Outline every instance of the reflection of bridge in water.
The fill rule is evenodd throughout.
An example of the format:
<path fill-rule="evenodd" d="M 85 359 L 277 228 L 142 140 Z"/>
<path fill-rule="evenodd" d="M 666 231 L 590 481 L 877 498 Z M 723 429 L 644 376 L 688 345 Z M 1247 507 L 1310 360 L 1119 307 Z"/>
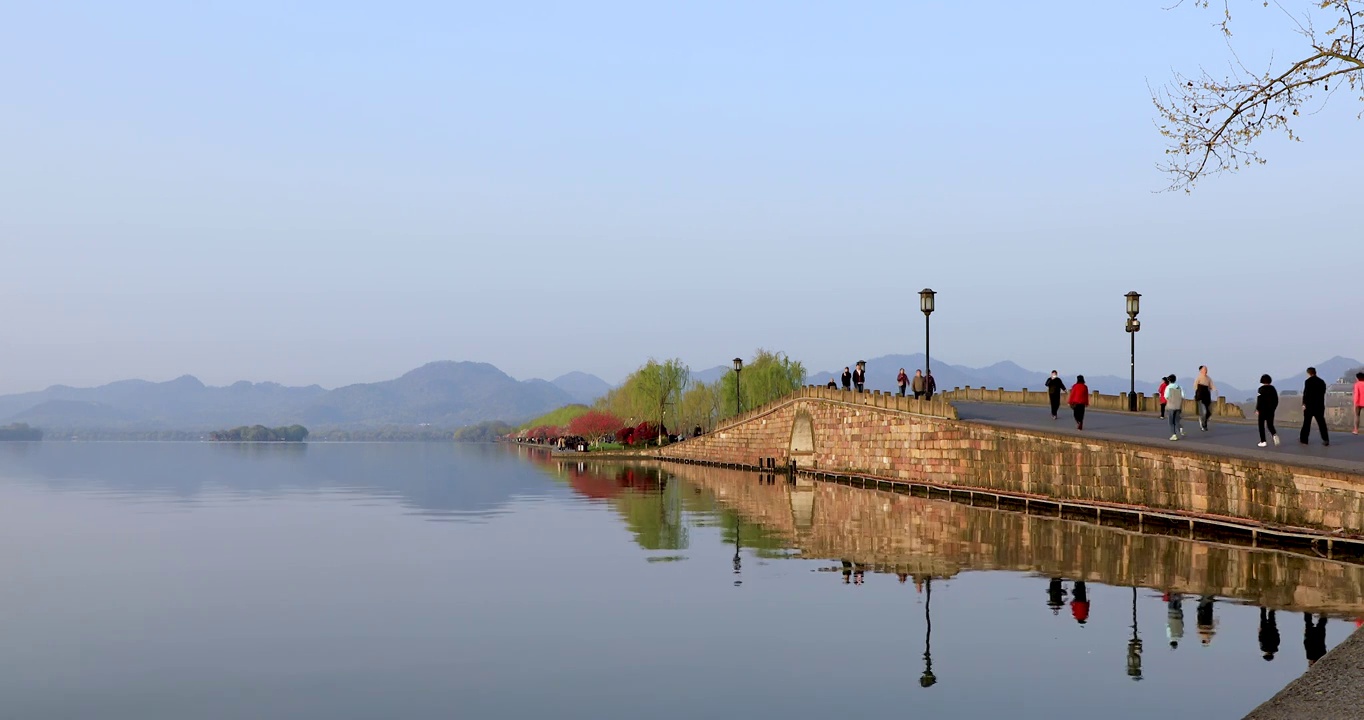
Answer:
<path fill-rule="evenodd" d="M 1238 546 L 1214 541 L 1148 533 L 1072 519 L 973 506 L 966 503 L 804 480 L 789 486 L 782 477 L 769 484 L 756 473 L 702 466 L 669 464 L 665 473 L 713 493 L 720 501 L 784 540 L 804 557 L 845 561 L 869 570 L 923 576 L 950 577 L 969 570 L 1007 570 L 1120 586 L 1138 586 L 1193 595 L 1218 595 L 1273 609 L 1318 612 L 1354 617 L 1364 616 L 1364 566 L 1283 550 Z"/>

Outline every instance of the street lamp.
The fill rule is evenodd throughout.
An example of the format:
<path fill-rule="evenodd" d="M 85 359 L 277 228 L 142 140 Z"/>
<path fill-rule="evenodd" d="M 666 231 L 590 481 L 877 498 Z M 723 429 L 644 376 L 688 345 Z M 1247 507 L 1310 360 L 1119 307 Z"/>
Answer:
<path fill-rule="evenodd" d="M 919 680 L 921 687 L 926 688 L 930 687 L 938 681 L 932 670 L 931 649 L 931 583 L 932 577 L 930 573 L 925 582 L 926 587 L 925 618 L 926 629 L 925 636 L 925 651 L 923 655 L 925 668 Z"/>
<path fill-rule="evenodd" d="M 935 308 L 935 291 L 925 288 L 919 292 L 921 306 L 921 310 L 925 316 L 925 375 L 929 374 L 931 370 L 929 358 L 930 354 L 929 350 L 930 346 L 929 317 Z"/>
<path fill-rule="evenodd" d="M 1135 388 L 1135 338 L 1140 329 L 1140 321 L 1136 319 L 1140 308 L 1140 294 L 1134 291 L 1126 293 L 1126 311 L 1129 317 L 1126 324 L 1126 332 L 1130 335 L 1131 343 L 1130 368 L 1131 377 L 1129 395 L 1129 411 L 1138 411 L 1137 398 Z"/>
<path fill-rule="evenodd" d="M 743 362 L 742 358 L 737 357 L 733 359 L 733 365 L 736 376 L 736 416 L 741 412 L 740 385 L 739 381 L 740 377 L 739 374 L 742 370 Z"/>
<path fill-rule="evenodd" d="M 1137 600 L 1137 589 L 1134 585 L 1132 589 L 1132 638 L 1128 641 L 1127 652 L 1127 675 L 1135 681 L 1140 681 L 1142 677 L 1142 642 L 1139 636 L 1136 604 Z"/>

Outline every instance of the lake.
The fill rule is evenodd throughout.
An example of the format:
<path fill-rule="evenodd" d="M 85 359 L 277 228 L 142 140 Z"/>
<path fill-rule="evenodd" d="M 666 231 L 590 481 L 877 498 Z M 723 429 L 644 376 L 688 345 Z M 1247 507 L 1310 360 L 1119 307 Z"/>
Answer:
<path fill-rule="evenodd" d="M 0 443 L 0 542 L 5 550 L 0 602 L 0 718 L 697 718 L 729 714 L 799 718 L 895 716 L 1053 718 L 1240 717 L 1307 669 L 1308 659 L 1341 641 L 1357 626 L 1360 567 L 1287 552 L 1259 550 L 823 483 L 793 486 L 755 474 L 680 466 L 653 467 L 563 463 L 523 448 L 494 445 L 109 443 Z"/>

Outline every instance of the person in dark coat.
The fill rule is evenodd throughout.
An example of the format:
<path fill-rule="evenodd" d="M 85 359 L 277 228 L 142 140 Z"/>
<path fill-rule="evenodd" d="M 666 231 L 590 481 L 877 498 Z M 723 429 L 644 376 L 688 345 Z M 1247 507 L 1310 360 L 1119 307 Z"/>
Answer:
<path fill-rule="evenodd" d="M 1258 638 L 1264 661 L 1272 661 L 1280 646 L 1280 634 L 1278 629 L 1274 610 L 1261 607 L 1259 611 L 1260 619 Z"/>
<path fill-rule="evenodd" d="M 1319 615 L 1319 620 L 1314 624 L 1311 613 L 1304 613 L 1305 628 L 1304 633 L 1304 648 L 1309 667 L 1313 665 L 1326 654 L 1326 638 L 1325 631 L 1327 619 L 1325 615 Z"/>
<path fill-rule="evenodd" d="M 1304 384 L 1302 395 L 1303 423 L 1300 435 L 1300 442 L 1305 445 L 1309 442 L 1311 423 L 1315 419 L 1317 423 L 1323 446 L 1329 446 L 1329 436 L 1324 416 L 1325 410 L 1325 399 L 1327 388 L 1325 381 L 1318 377 L 1314 367 L 1308 367 L 1307 372 L 1308 376 Z"/>
<path fill-rule="evenodd" d="M 1272 384 L 1271 375 L 1265 374 L 1260 377 L 1261 384 L 1257 394 L 1256 405 L 1257 422 L 1259 433 L 1259 447 L 1266 447 L 1267 443 L 1266 428 L 1276 447 L 1280 442 L 1274 423 L 1274 415 L 1279 403 L 1279 399 L 1277 391 Z"/>
<path fill-rule="evenodd" d="M 845 366 L 844 370 L 841 376 L 842 387 L 845 391 L 851 389 L 852 379 L 852 374 L 849 367 Z"/>
<path fill-rule="evenodd" d="M 936 382 L 930 370 L 925 374 L 924 383 L 924 399 L 931 400 L 937 389 Z"/>
<path fill-rule="evenodd" d="M 1053 370 L 1050 376 L 1045 383 L 1049 396 L 1051 415 L 1053 420 L 1058 419 L 1058 413 L 1061 401 L 1061 393 L 1066 390 L 1066 384 L 1060 379 L 1057 371 Z"/>
<path fill-rule="evenodd" d="M 852 379 L 854 385 L 857 392 L 860 393 L 864 392 L 865 380 L 865 367 L 864 363 L 860 362 L 856 364 L 856 368 L 853 372 Z"/>

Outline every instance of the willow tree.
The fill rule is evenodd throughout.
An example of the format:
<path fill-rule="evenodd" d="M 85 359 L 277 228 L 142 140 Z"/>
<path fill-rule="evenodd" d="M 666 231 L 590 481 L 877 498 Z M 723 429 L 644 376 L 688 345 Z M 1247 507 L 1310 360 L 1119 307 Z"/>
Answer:
<path fill-rule="evenodd" d="M 1175 74 L 1172 81 L 1152 94 L 1160 116 L 1159 129 L 1167 139 L 1165 171 L 1171 176 L 1171 188 L 1189 190 L 1202 178 L 1265 162 L 1254 143 L 1266 134 L 1282 133 L 1295 142 L 1300 139 L 1294 128 L 1302 112 L 1316 108 L 1307 104 L 1320 95 L 1322 104 L 1342 89 L 1364 102 L 1364 0 L 1312 0 L 1302 16 L 1290 16 L 1305 44 L 1286 62 L 1271 61 L 1266 69 L 1252 69 L 1241 61 L 1231 46 L 1232 22 L 1230 0 L 1223 0 L 1220 27 L 1228 41 L 1232 61 L 1228 72 L 1219 76 L 1202 71 L 1194 75 Z M 1212 0 L 1196 0 L 1193 4 L 1206 9 Z"/>
<path fill-rule="evenodd" d="M 806 370 L 800 362 L 791 360 L 785 353 L 767 351 L 759 348 L 752 360 L 746 361 L 741 373 L 729 372 L 720 379 L 719 397 L 724 404 L 726 416 L 733 415 L 739 411 L 754 408 L 788 394 L 803 386 L 806 376 Z M 735 381 L 739 382 L 739 397 L 742 401 L 742 408 L 736 408 Z"/>
<path fill-rule="evenodd" d="M 646 420 L 658 424 L 660 441 L 668 407 L 673 406 L 675 415 L 680 413 L 682 396 L 688 384 L 690 375 L 688 367 L 677 358 L 659 362 L 651 358 L 647 363 L 629 375 L 618 387 L 611 390 L 597 402 L 597 407 L 623 419 L 628 418 L 632 424 L 637 420 Z"/>

